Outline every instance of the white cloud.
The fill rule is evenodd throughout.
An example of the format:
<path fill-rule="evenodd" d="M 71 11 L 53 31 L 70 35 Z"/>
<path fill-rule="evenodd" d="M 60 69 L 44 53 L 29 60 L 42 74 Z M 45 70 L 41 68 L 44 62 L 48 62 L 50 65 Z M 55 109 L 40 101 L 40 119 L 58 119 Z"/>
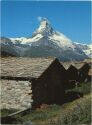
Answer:
<path fill-rule="evenodd" d="M 43 17 L 39 16 L 37 17 L 38 21 L 41 21 L 43 19 L 41 18 Z"/>

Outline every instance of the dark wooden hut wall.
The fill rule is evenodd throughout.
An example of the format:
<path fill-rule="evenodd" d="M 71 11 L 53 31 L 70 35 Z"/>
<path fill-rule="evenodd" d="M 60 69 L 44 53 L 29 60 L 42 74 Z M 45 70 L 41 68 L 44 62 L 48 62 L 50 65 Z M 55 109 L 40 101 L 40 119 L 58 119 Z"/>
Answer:
<path fill-rule="evenodd" d="M 78 76 L 79 72 L 77 68 L 72 65 L 67 69 L 67 76 L 69 80 L 76 80 L 77 81 L 78 80 Z"/>
<path fill-rule="evenodd" d="M 85 82 L 91 81 L 91 76 L 89 76 L 89 73 L 88 75 L 90 68 L 91 70 L 91 65 L 87 63 L 85 63 L 79 70 L 79 79 L 77 79 L 81 82 Z M 87 81 L 85 81 L 85 80 L 86 80 Z"/>
<path fill-rule="evenodd" d="M 62 104 L 64 101 L 64 92 L 65 94 L 64 83 L 65 85 L 67 81 L 66 76 L 66 71 L 64 67 L 62 66 L 58 60 L 59 59 L 55 59 L 52 63 L 43 73 L 38 79 L 33 81 L 32 84 L 33 98 L 34 102 L 33 100 L 33 106 L 38 106 L 44 103 L 47 104 Z"/>

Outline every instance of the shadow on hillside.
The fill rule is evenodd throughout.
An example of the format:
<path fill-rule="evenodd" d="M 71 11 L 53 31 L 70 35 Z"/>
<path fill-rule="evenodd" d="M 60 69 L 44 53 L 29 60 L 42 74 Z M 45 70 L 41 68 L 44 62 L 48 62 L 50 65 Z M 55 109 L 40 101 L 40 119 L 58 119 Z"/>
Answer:
<path fill-rule="evenodd" d="M 71 91 L 72 92 L 67 92 L 65 95 L 65 102 L 63 103 L 67 103 L 75 100 L 76 99 L 81 98 L 79 97 L 83 97 L 83 93 Z"/>
<path fill-rule="evenodd" d="M 16 124 L 17 122 L 17 121 L 20 122 L 21 123 L 20 119 L 19 121 L 18 120 L 18 119 L 14 118 L 16 117 L 11 117 L 7 116 L 5 117 L 1 117 L 1 124 Z"/>

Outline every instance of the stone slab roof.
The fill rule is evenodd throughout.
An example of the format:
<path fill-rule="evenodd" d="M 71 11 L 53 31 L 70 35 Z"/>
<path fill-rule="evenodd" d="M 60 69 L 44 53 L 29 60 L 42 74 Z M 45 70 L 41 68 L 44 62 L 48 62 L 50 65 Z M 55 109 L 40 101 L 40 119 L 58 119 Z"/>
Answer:
<path fill-rule="evenodd" d="M 16 57 L 9 57 L 7 58 L 0 58 L 1 62 L 1 75 L 4 76 L 22 77 L 33 77 L 38 78 L 49 66 L 55 59 L 56 58 L 47 57 L 49 58 L 28 58 L 18 57 L 20 58 Z M 91 64 L 92 66 L 92 62 L 90 62 L 90 59 L 89 61 L 87 60 L 80 62 L 74 61 L 76 62 L 71 61 L 73 62 L 61 62 L 61 64 L 65 67 L 66 71 L 70 66 L 71 65 L 75 66 L 78 70 L 79 69 L 87 62 L 87 63 L 91 63 Z M 91 71 L 92 73 L 92 70 Z"/>
<path fill-rule="evenodd" d="M 1 58 L 1 76 L 6 76 L 21 77 L 33 77 L 38 78 L 45 70 L 46 69 L 48 68 L 51 63 L 52 63 L 55 58 L 49 58 L 51 57 L 47 58 L 24 58 L 20 57 L 20 58 L 13 57 L 10 57 L 6 58 Z"/>
<path fill-rule="evenodd" d="M 78 69 L 80 69 L 83 65 L 87 63 L 92 63 L 90 62 L 85 62 L 87 61 L 83 62 L 85 61 L 81 62 L 66 62 L 62 63 L 61 61 L 61 63 L 65 68 L 66 70 L 72 65 Z M 91 65 L 92 65 L 92 64 L 91 64 Z"/>

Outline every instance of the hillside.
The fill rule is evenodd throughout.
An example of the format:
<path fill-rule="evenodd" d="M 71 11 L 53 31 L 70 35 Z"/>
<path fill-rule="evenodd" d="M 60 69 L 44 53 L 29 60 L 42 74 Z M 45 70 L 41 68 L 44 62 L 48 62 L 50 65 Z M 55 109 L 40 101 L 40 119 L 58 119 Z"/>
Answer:
<path fill-rule="evenodd" d="M 91 100 L 90 87 L 86 87 L 91 85 L 89 84 L 91 83 L 87 83 L 84 87 L 84 83 L 83 82 L 83 86 L 79 87 L 80 88 L 76 90 L 79 91 L 84 92 L 85 95 L 82 97 L 78 99 L 66 103 L 61 106 L 57 105 L 53 104 L 55 105 L 46 105 L 44 104 L 40 107 L 42 108 L 37 109 L 34 111 L 29 112 L 26 114 L 19 114 L 14 117 L 16 120 L 17 121 L 13 121 L 13 124 L 17 123 L 21 123 L 25 125 L 33 123 L 31 124 L 34 125 L 54 125 L 52 124 L 57 125 L 76 125 L 74 124 L 78 125 L 85 124 L 90 125 L 91 121 Z M 2 112 L 1 112 L 3 116 L 5 116 L 7 112 L 7 114 L 9 114 L 13 112 L 16 112 L 12 109 L 10 110 L 2 110 Z M 83 90 L 85 89 L 86 91 Z M 76 91 L 75 89 L 74 91 Z"/>

